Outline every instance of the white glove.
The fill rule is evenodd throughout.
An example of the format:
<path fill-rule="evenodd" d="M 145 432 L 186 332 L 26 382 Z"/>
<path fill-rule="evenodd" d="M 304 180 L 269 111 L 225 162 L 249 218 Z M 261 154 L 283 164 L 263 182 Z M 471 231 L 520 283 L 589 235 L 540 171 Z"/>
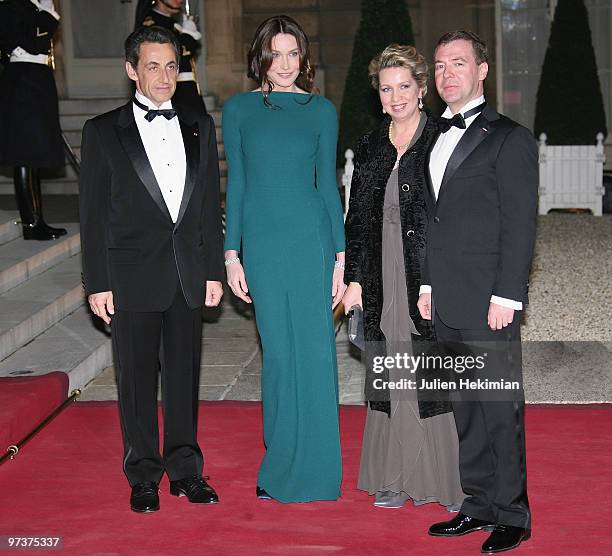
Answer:
<path fill-rule="evenodd" d="M 60 20 L 60 15 L 55 11 L 54 6 L 53 0 L 31 0 L 34 5 L 40 10 L 48 12 L 51 15 L 57 20 Z"/>
<path fill-rule="evenodd" d="M 181 25 L 175 24 L 175 26 L 179 31 L 180 33 L 184 33 L 188 34 L 198 42 L 201 38 L 201 34 L 198 30 L 194 20 L 192 16 L 188 16 L 185 14 L 183 14 Z"/>
<path fill-rule="evenodd" d="M 188 33 L 197 33 L 198 31 L 197 27 L 194 20 L 192 16 L 188 16 L 187 14 L 183 14 L 181 23 L 182 31 Z"/>

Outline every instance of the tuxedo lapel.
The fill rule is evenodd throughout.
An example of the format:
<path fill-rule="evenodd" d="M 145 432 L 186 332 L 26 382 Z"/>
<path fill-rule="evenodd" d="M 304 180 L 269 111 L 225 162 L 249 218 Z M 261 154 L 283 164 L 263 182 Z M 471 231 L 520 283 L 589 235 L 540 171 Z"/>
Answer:
<path fill-rule="evenodd" d="M 186 172 L 184 189 L 176 225 L 179 225 L 184 215 L 195 186 L 196 180 L 199 173 L 200 155 L 200 150 L 199 127 L 197 121 L 190 125 L 181 119 L 179 113 L 179 121 L 184 145 L 186 160 Z"/>
<path fill-rule="evenodd" d="M 131 162 L 133 167 L 141 181 L 154 201 L 165 215 L 170 219 L 172 219 L 165 202 L 160 188 L 148 158 L 133 115 L 132 103 L 131 101 L 122 108 L 116 128 L 119 139 Z"/>
<path fill-rule="evenodd" d="M 425 178 L 428 192 L 425 196 L 426 203 L 431 212 L 436 202 L 436 198 L 430 171 L 430 162 L 431 154 L 440 135 L 440 131 L 436 132 L 433 140 L 431 143 L 425 159 Z"/>
<path fill-rule="evenodd" d="M 489 122 L 481 113 L 472 124 L 471 124 L 462 137 L 454 150 L 447 164 L 440 188 L 440 195 L 446 184 L 453 176 L 458 168 L 482 141 L 487 137 L 489 130 Z"/>

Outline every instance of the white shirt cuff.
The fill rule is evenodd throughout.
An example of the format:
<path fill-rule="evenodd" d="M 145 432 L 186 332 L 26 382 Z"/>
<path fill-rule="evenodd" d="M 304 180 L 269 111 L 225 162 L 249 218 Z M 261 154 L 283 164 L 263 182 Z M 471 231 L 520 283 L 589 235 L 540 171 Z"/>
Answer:
<path fill-rule="evenodd" d="M 430 285 L 421 285 L 419 291 L 419 295 L 426 293 L 431 293 L 432 291 L 432 289 Z"/>
<path fill-rule="evenodd" d="M 59 13 L 55 11 L 56 10 L 51 7 L 47 7 L 43 6 L 36 0 L 29 0 L 41 11 L 45 11 L 47 12 L 57 20 L 59 21 L 60 17 Z"/>
<path fill-rule="evenodd" d="M 516 310 L 522 310 L 523 306 L 522 302 L 515 301 L 513 300 L 492 295 L 490 300 L 491 302 L 504 307 L 509 308 Z"/>

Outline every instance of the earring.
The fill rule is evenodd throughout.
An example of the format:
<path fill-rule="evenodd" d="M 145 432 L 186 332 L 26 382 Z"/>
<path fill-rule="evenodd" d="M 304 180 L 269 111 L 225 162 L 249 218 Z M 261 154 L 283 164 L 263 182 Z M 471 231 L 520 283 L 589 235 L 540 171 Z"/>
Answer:
<path fill-rule="evenodd" d="M 386 114 L 386 111 L 383 107 L 382 109 L 382 113 L 385 114 Z"/>
<path fill-rule="evenodd" d="M 418 106 L 419 110 L 422 110 L 424 105 L 423 102 L 422 97 L 419 97 L 418 102 Z"/>

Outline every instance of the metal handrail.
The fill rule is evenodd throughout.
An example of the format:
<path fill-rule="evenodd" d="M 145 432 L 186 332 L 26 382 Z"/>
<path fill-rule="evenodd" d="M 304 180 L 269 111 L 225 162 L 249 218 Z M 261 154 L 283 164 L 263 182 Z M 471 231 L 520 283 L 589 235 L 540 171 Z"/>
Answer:
<path fill-rule="evenodd" d="M 65 401 L 50 414 L 30 432 L 22 439 L 18 442 L 9 446 L 4 454 L 0 458 L 0 465 L 6 461 L 10 460 L 14 460 L 24 444 L 30 440 L 34 436 L 52 420 L 69 404 L 76 400 L 81 394 L 81 390 L 75 389 Z"/>
<path fill-rule="evenodd" d="M 68 141 L 64 133 L 62 133 L 62 139 L 64 144 L 64 148 L 71 164 L 77 176 L 81 175 L 80 174 L 80 162 L 81 162 L 79 158 L 74 151 Z"/>

